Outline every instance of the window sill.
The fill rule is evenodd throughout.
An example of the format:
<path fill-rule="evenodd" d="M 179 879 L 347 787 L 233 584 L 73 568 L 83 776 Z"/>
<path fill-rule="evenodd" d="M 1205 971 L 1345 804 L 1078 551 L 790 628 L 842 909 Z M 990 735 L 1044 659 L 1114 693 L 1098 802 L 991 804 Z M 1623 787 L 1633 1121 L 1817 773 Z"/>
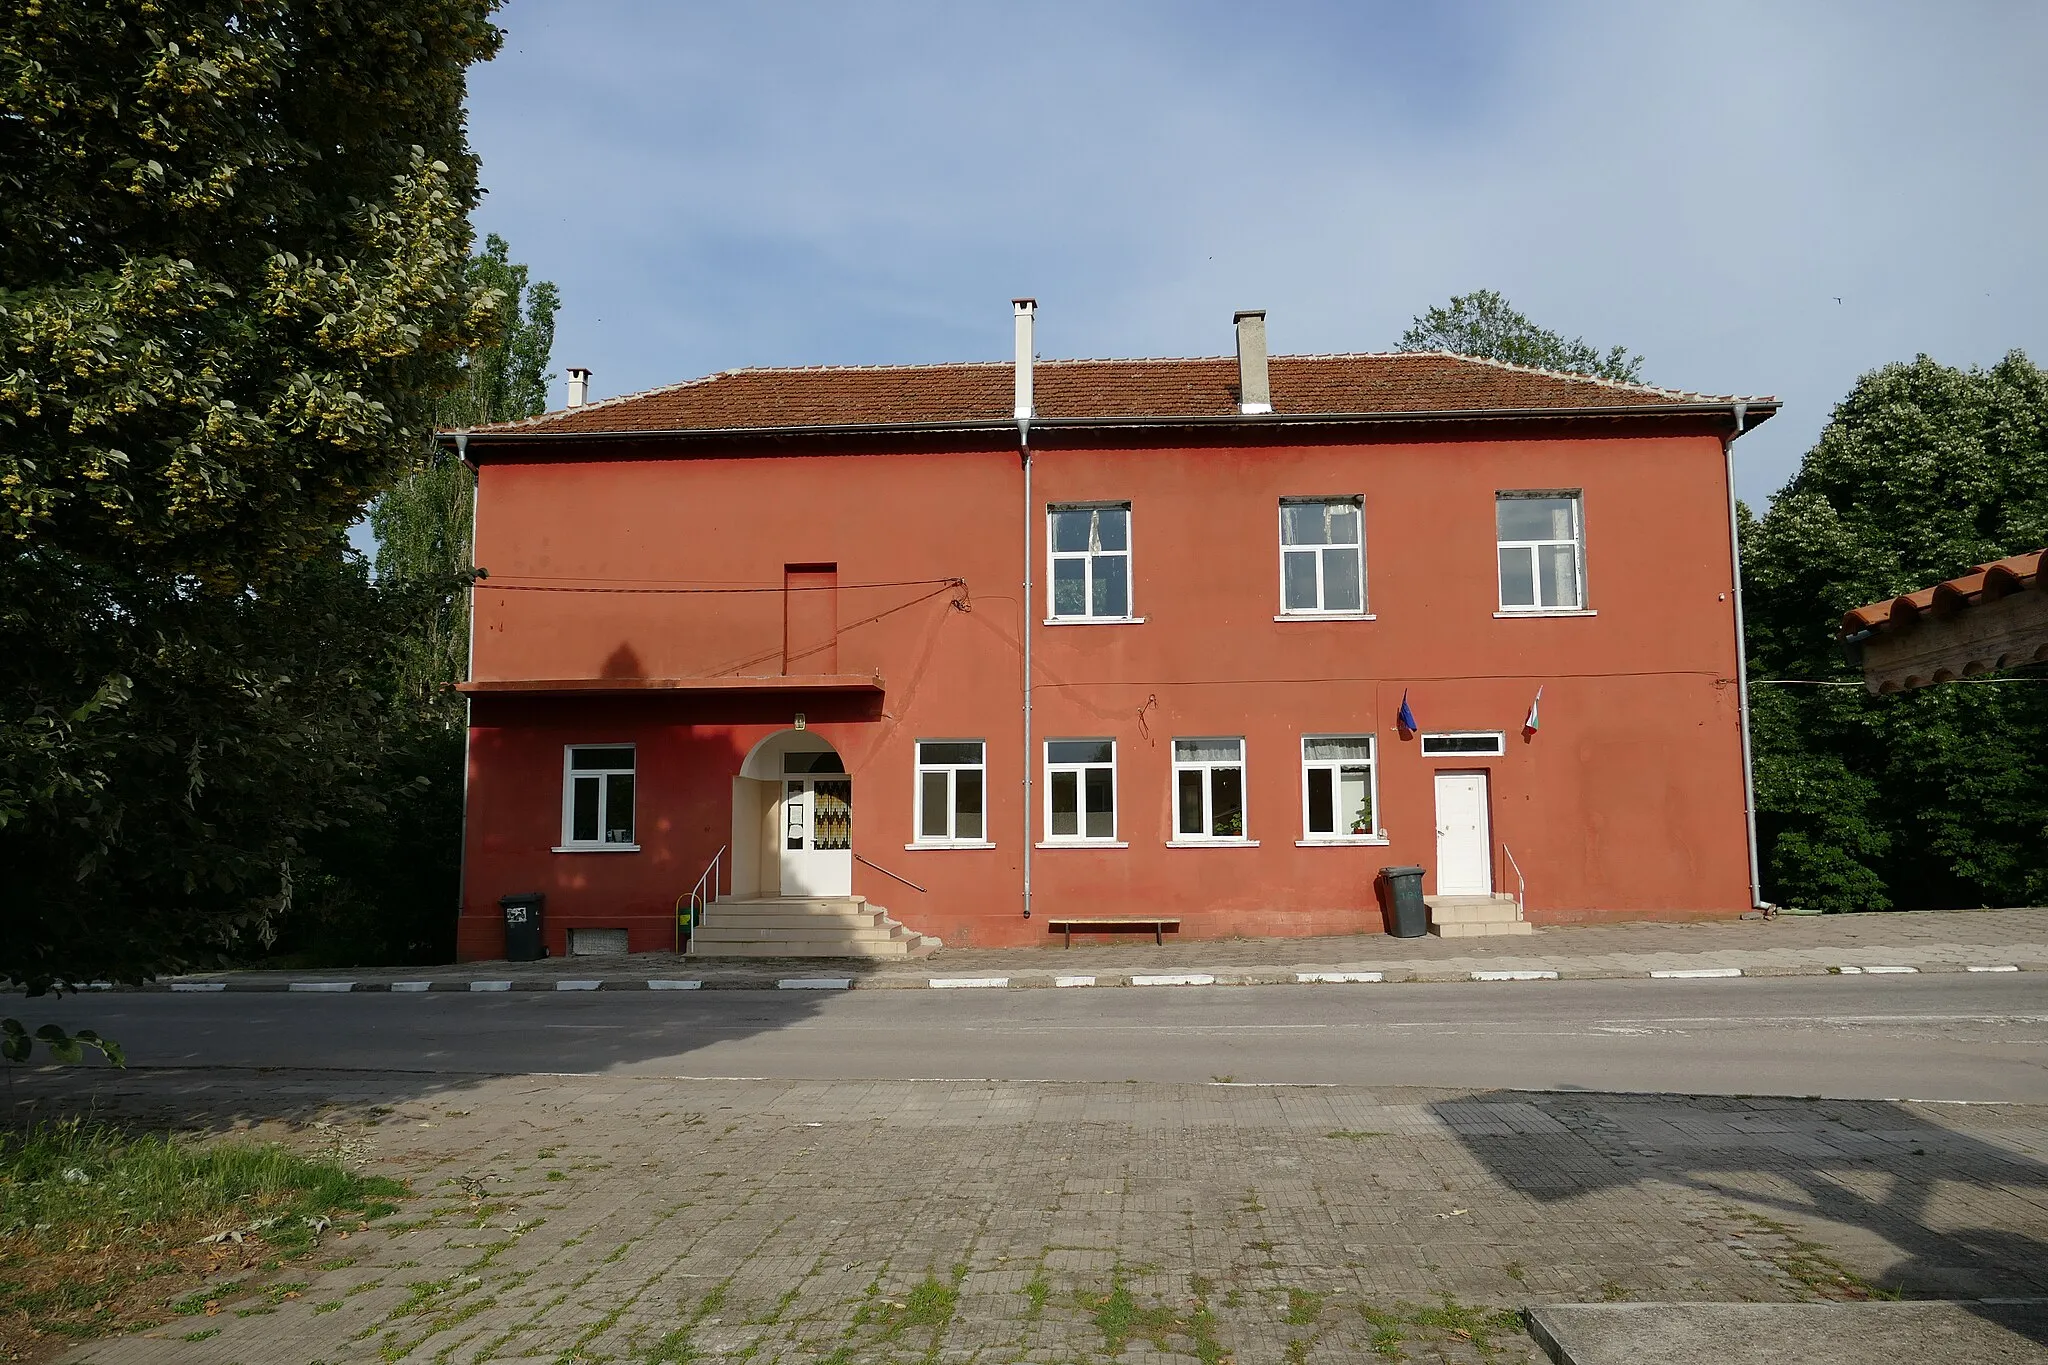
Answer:
<path fill-rule="evenodd" d="M 1304 612 L 1286 613 L 1274 616 L 1274 622 L 1346 622 L 1373 621 L 1377 619 L 1374 614 L 1364 613 Z"/>
<path fill-rule="evenodd" d="M 1085 617 L 1045 618 L 1041 624 L 1047 626 L 1120 625 L 1145 623 L 1146 618 L 1130 616 L 1124 617 Z"/>
<path fill-rule="evenodd" d="M 1497 611 L 1493 614 L 1496 619 L 1509 619 L 1529 617 L 1590 617 L 1597 616 L 1597 611 L 1590 609 L 1553 609 L 1532 608 L 1528 609 L 1513 609 Z"/>
<path fill-rule="evenodd" d="M 993 842 L 965 840 L 955 841 L 933 841 L 907 843 L 903 848 L 907 851 L 929 851 L 993 849 L 998 846 Z"/>
<path fill-rule="evenodd" d="M 1254 839 L 1234 838 L 1209 838 L 1205 839 L 1168 840 L 1166 847 L 1171 848 L 1197 849 L 1210 848 L 1254 848 L 1260 846 L 1260 841 Z"/>
<path fill-rule="evenodd" d="M 1383 835 L 1367 836 L 1334 836 L 1313 838 L 1296 841 L 1296 847 L 1301 848 L 1334 847 L 1363 847 L 1389 846 L 1390 840 Z"/>
<path fill-rule="evenodd" d="M 584 844 L 556 846 L 551 851 L 558 854 L 585 853 L 637 853 L 641 851 L 641 845 L 636 844 Z"/>
<path fill-rule="evenodd" d="M 1034 846 L 1038 849 L 1124 849 L 1129 847 L 1128 842 L 1096 839 L 1061 839 L 1039 842 Z"/>

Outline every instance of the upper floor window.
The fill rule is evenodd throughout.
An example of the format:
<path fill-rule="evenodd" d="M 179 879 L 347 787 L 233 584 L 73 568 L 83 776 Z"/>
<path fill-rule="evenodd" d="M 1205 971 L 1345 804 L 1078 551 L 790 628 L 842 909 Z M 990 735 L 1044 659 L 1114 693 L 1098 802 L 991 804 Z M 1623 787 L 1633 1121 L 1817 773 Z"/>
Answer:
<path fill-rule="evenodd" d="M 634 814 L 636 755 L 633 745 L 566 746 L 562 845 L 567 848 L 634 848 Z"/>
<path fill-rule="evenodd" d="M 1201 739 L 1175 739 L 1173 748 L 1176 818 L 1174 840 L 1245 839 L 1244 741 L 1241 737 Z"/>
<path fill-rule="evenodd" d="M 1115 788 L 1115 741 L 1108 739 L 1054 739 L 1045 742 L 1046 774 L 1046 839 L 1114 841 L 1116 836 Z"/>
<path fill-rule="evenodd" d="M 1051 617 L 1062 620 L 1125 620 L 1131 618 L 1130 567 L 1130 508 L 1128 504 L 1052 507 L 1048 513 L 1051 568 Z"/>
<path fill-rule="evenodd" d="M 1303 742 L 1305 835 L 1310 840 L 1377 840 L 1374 738 L 1369 735 L 1348 736 L 1305 736 Z"/>
<path fill-rule="evenodd" d="M 1497 539 L 1501 610 L 1506 611 L 1582 610 L 1585 606 L 1582 501 L 1579 492 L 1502 492 L 1497 494 Z"/>
<path fill-rule="evenodd" d="M 1362 499 L 1353 497 L 1332 499 L 1283 499 L 1280 505 L 1281 575 L 1284 613 L 1290 614 L 1361 614 L 1365 610 Z"/>
<path fill-rule="evenodd" d="M 983 740 L 965 741 L 918 741 L 916 771 L 917 843 L 981 843 L 986 837 L 984 817 L 985 747 Z"/>

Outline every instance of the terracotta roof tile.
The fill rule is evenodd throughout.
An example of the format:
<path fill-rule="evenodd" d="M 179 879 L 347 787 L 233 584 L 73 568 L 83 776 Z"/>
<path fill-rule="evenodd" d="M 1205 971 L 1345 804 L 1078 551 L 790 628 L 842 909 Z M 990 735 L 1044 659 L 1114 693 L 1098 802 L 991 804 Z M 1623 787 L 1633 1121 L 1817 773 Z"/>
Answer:
<path fill-rule="evenodd" d="M 2031 586 L 2048 589 L 2042 570 L 2048 566 L 2048 550 L 2030 552 L 1975 566 L 1967 573 L 1929 587 L 1848 611 L 1842 618 L 1842 635 L 1908 626 L 1927 613 L 1950 615 L 1983 601 L 1994 600 Z"/>
<path fill-rule="evenodd" d="M 554 434 L 940 424 L 1008 421 L 1014 404 L 1012 366 L 1008 361 L 902 366 L 738 369 L 477 430 L 491 433 Z M 1617 409 L 1696 403 L 1753 402 L 1766 417 L 1776 400 L 1712 396 L 1535 369 L 1437 352 L 1275 356 L 1269 363 L 1275 413 L 1296 416 L 1499 410 Z M 1236 414 L 1238 368 L 1234 356 L 1178 359 L 1104 359 L 1039 361 L 1033 385 L 1039 420 L 1224 418 Z"/>

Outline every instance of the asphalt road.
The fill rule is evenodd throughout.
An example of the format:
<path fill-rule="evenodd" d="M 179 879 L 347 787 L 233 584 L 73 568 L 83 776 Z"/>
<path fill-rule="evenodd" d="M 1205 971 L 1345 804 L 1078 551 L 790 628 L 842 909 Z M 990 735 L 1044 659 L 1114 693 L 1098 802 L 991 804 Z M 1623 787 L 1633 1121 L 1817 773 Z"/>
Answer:
<path fill-rule="evenodd" d="M 125 1043 L 131 1066 L 269 1067 L 466 1074 L 593 1073 L 798 1080 L 973 1079 L 1346 1084 L 1819 1096 L 1842 1098 L 2048 1102 L 2048 975 L 1946 975 L 1275 987 L 952 991 L 282 995 L 117 994 L 6 1003 L 28 1022 L 91 1026 Z"/>

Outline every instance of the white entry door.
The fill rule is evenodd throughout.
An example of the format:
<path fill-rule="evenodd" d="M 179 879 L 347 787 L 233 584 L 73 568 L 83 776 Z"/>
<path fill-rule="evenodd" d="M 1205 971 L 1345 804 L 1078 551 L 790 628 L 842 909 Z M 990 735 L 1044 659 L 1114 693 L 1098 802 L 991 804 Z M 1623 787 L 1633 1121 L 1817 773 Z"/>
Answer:
<path fill-rule="evenodd" d="M 1437 853 L 1437 894 L 1443 896 L 1492 894 L 1487 773 L 1479 772 L 1439 772 L 1435 774 Z"/>
<path fill-rule="evenodd" d="M 842 777 L 785 778 L 781 807 L 780 895 L 787 896 L 849 896 L 852 876 L 850 778 Z"/>

